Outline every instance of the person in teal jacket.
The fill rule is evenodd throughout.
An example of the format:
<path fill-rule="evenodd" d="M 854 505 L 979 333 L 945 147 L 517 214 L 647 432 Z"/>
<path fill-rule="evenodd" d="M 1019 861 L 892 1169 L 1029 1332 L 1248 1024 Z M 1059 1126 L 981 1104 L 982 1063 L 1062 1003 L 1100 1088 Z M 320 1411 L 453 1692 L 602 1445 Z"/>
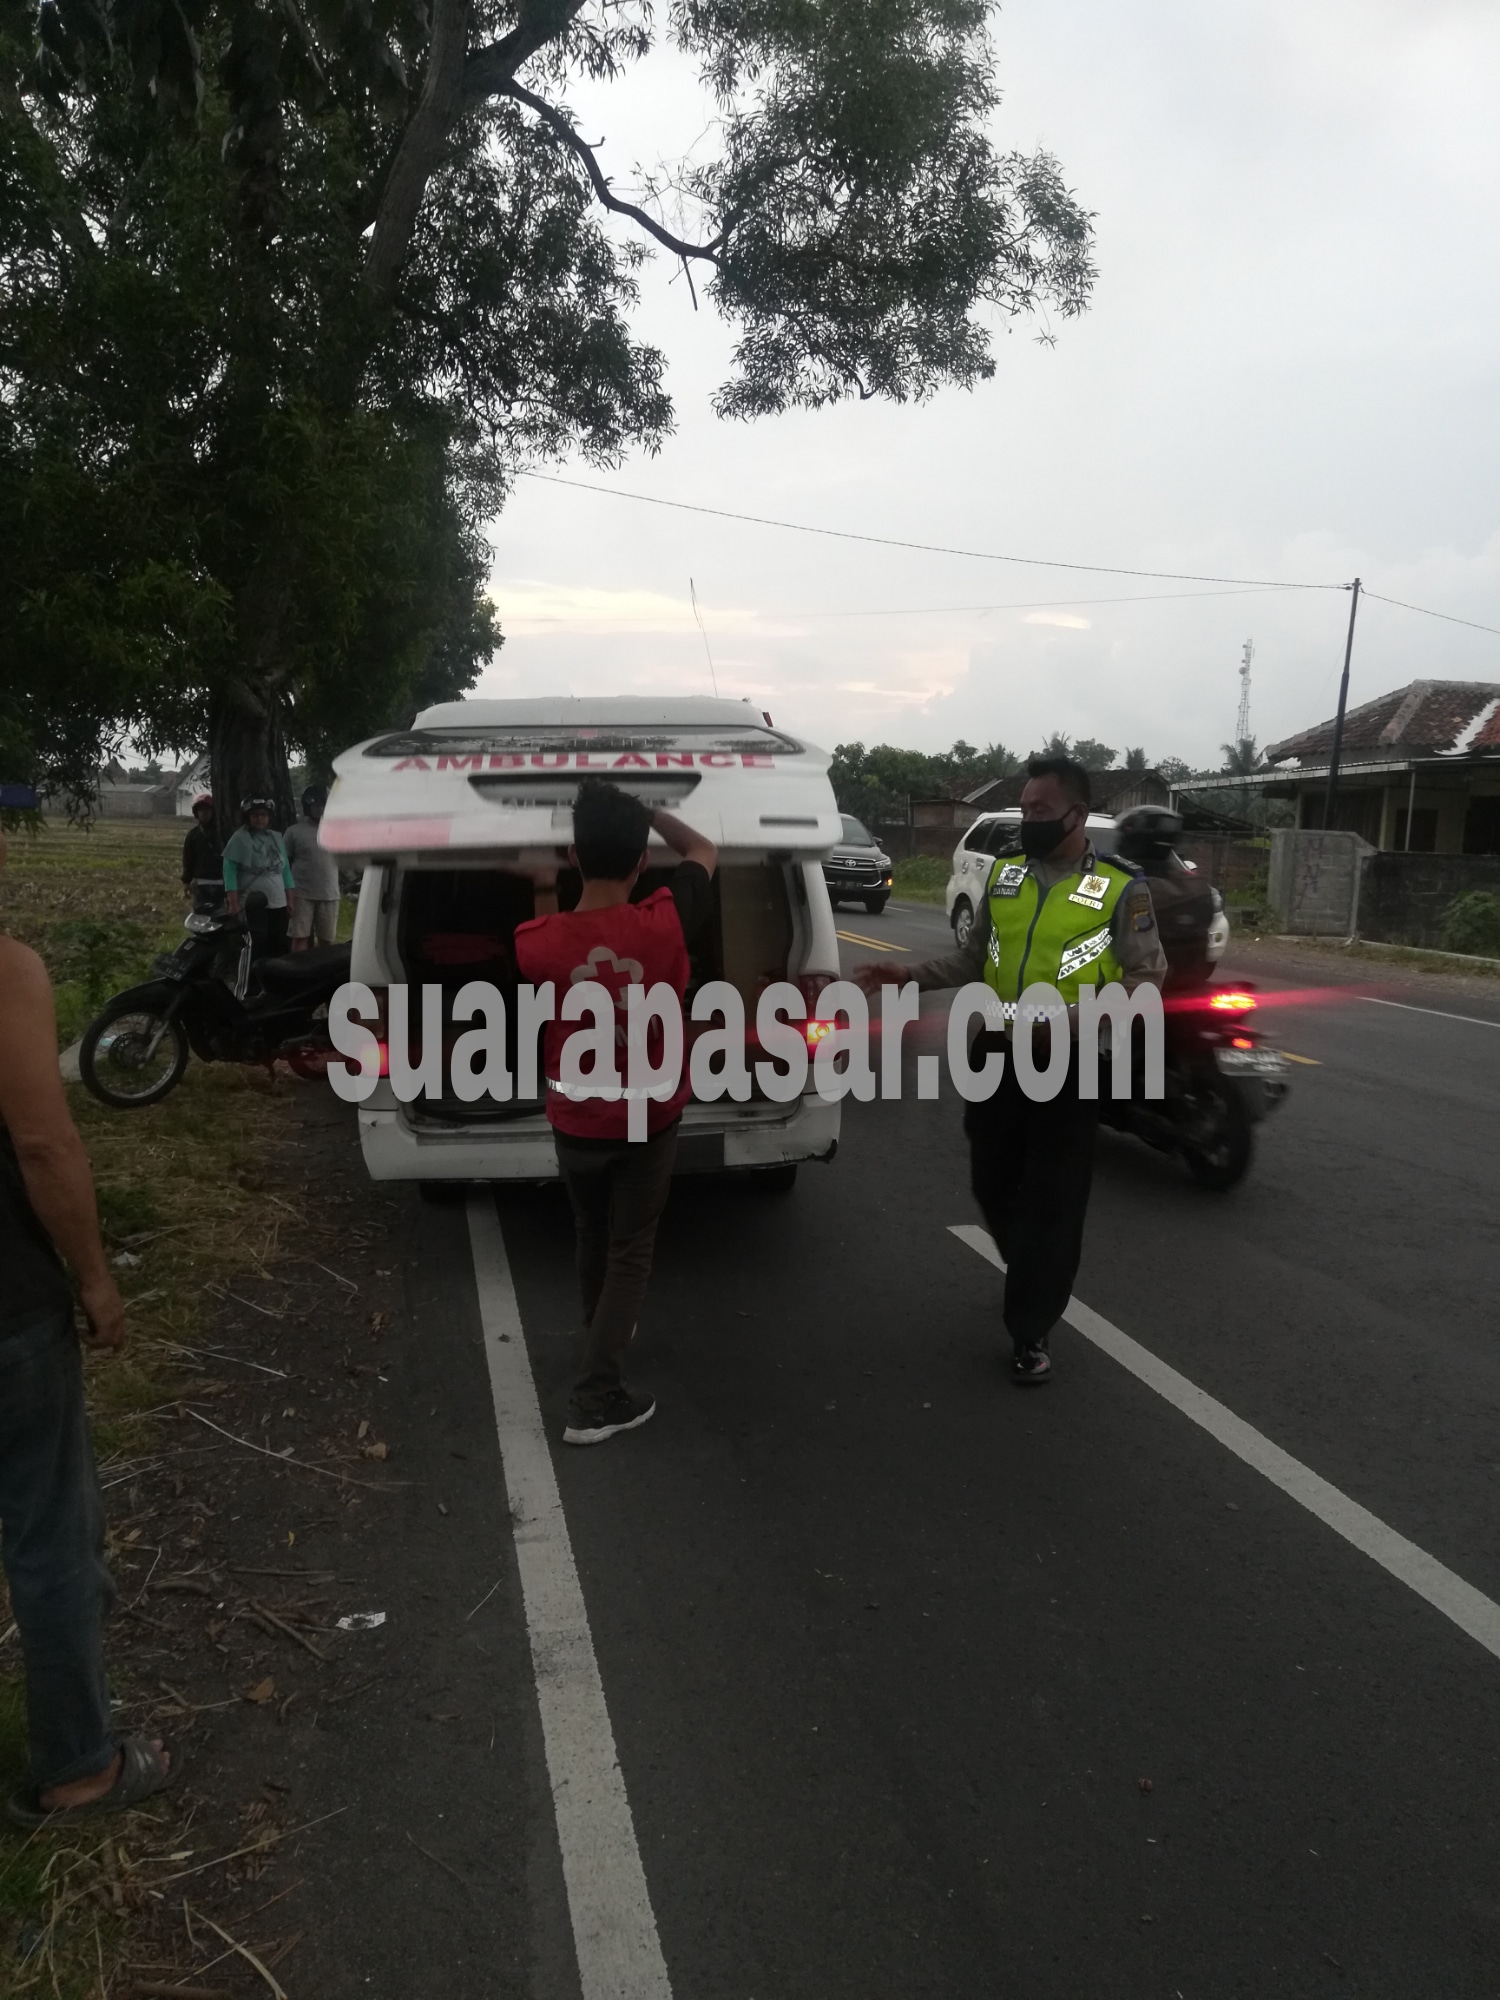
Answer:
<path fill-rule="evenodd" d="M 230 912 L 238 914 L 246 898 L 256 890 L 265 896 L 265 906 L 249 914 L 255 957 L 277 957 L 286 953 L 290 913 L 295 907 L 295 892 L 291 868 L 282 837 L 271 827 L 272 799 L 249 796 L 241 801 L 243 824 L 228 840 L 223 851 L 224 880 Z"/>

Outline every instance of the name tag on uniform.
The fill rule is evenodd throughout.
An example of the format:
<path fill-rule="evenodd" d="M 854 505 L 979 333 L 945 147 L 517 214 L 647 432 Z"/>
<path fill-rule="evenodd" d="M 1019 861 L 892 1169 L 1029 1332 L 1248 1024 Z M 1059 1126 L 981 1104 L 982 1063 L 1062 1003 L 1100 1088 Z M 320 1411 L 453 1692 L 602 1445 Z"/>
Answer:
<path fill-rule="evenodd" d="M 1010 897 L 1017 895 L 1027 875 L 1027 863 L 1006 863 L 1001 869 L 992 889 L 992 894 Z"/>
<path fill-rule="evenodd" d="M 1069 896 L 1069 901 L 1087 906 L 1101 911 L 1109 886 L 1107 879 L 1096 875 L 1090 875 L 1083 878 L 1077 890 Z"/>

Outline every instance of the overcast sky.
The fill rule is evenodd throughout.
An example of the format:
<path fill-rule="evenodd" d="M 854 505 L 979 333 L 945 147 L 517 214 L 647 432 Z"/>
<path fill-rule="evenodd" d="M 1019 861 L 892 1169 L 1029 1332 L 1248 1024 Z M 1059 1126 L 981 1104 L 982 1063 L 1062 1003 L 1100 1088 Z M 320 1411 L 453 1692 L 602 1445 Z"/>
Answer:
<path fill-rule="evenodd" d="M 553 470 L 613 488 L 868 533 L 1026 556 L 1293 581 L 1363 580 L 1373 589 L 1500 627 L 1500 505 L 1496 481 L 1500 287 L 1495 207 L 1500 168 L 1500 11 L 1491 0 L 1134 0 L 1010 0 L 994 23 L 1004 97 L 995 130 L 1004 148 L 1048 147 L 1097 221 L 1100 276 L 1091 312 L 1042 346 L 1026 321 L 997 337 L 997 375 L 972 395 L 950 390 L 922 407 L 867 404 L 740 425 L 715 419 L 708 398 L 727 371 L 732 336 L 661 259 L 648 270 L 640 328 L 667 352 L 679 428 L 663 452 L 601 476 L 578 463 Z M 1263 743 L 1333 712 L 1349 599 L 1325 591 L 994 609 L 1191 588 L 864 547 L 666 510 L 526 480 L 494 529 L 494 590 L 508 639 L 481 693 L 710 692 L 709 660 L 688 600 L 694 578 L 720 693 L 746 696 L 824 746 L 856 738 L 937 750 L 960 736 L 1025 751 L 1054 728 L 1214 766 L 1234 727 L 1242 643 L 1255 640 L 1251 728 Z M 572 101 L 616 181 L 699 135 L 711 114 L 690 70 L 671 55 Z M 1361 607 L 1350 702 L 1424 676 L 1500 681 L 1500 640 L 1372 602 Z"/>

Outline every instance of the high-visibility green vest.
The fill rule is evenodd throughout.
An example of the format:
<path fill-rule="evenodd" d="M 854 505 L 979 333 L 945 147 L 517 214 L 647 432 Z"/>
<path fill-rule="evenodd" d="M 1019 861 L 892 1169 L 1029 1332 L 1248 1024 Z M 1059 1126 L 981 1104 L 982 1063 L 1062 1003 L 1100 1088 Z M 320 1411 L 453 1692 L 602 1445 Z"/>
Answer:
<path fill-rule="evenodd" d="M 1081 983 L 1102 986 L 1123 979 L 1123 969 L 1112 947 L 1112 921 L 1119 899 L 1136 878 L 1134 871 L 1119 863 L 1093 858 L 1093 873 L 1066 876 L 1044 894 L 1027 860 L 1000 858 L 993 866 L 987 888 L 991 930 L 984 977 L 1002 1003 L 1005 1020 L 1014 1020 L 1018 999 L 1027 986 L 1040 981 L 1054 986 L 1067 1004 L 1076 1002 Z"/>

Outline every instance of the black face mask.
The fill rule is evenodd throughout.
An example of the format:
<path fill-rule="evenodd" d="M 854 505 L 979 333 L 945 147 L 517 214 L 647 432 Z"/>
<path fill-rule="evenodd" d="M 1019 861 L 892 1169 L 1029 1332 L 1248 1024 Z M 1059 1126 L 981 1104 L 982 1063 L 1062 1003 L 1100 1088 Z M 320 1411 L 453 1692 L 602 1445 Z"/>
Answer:
<path fill-rule="evenodd" d="M 1029 858 L 1040 859 L 1050 855 L 1067 835 L 1069 814 L 1049 820 L 1023 820 L 1020 825 L 1019 836 L 1022 853 Z"/>

